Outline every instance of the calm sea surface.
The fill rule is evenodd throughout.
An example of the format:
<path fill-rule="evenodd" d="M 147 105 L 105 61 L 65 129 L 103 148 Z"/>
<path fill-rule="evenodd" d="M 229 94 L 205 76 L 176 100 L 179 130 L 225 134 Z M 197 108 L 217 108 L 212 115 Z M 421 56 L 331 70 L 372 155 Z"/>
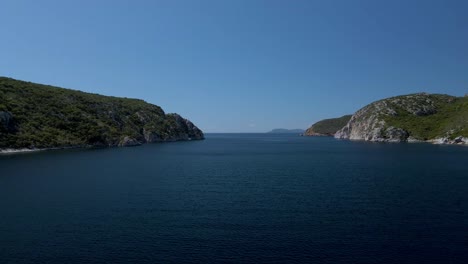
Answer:
<path fill-rule="evenodd" d="M 153 144 L 130 148 L 70 150 L 0 156 L 0 263 L 296 263 L 468 263 L 468 147 L 421 144 L 378 144 L 335 140 L 331 138 L 313 138 L 290 135 L 246 134 L 208 134 L 206 140 L 165 144 Z"/>

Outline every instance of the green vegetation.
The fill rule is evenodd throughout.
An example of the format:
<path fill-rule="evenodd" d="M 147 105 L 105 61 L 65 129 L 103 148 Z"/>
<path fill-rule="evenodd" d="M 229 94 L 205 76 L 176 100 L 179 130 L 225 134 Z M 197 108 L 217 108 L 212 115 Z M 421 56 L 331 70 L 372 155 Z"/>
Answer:
<path fill-rule="evenodd" d="M 202 132 L 188 121 L 175 114 L 166 115 L 160 107 L 141 100 L 105 96 L 16 80 L 0 76 L 0 148 L 42 148 L 76 146 L 118 146 L 125 136 L 138 140 L 140 143 L 152 141 L 168 141 L 191 138 L 203 138 Z"/>
<path fill-rule="evenodd" d="M 394 110 L 396 108 L 396 115 L 386 115 L 382 116 L 387 126 L 391 126 L 401 128 L 408 131 L 409 135 L 417 139 L 424 140 L 433 139 L 439 137 L 448 137 L 452 139 L 458 136 L 468 137 L 468 97 L 456 97 L 445 95 L 431 94 L 426 96 L 423 102 L 412 102 L 421 105 L 427 102 L 427 98 L 431 101 L 433 108 L 426 113 L 423 112 L 418 114 L 408 111 L 408 106 L 402 105 L 400 99 L 403 97 L 395 97 L 386 100 Z"/>
<path fill-rule="evenodd" d="M 324 119 L 314 124 L 308 129 L 306 130 L 305 135 L 313 136 L 316 135 L 327 135 L 331 136 L 335 134 L 335 133 L 346 125 L 351 118 L 351 115 L 346 115 L 339 118 Z"/>

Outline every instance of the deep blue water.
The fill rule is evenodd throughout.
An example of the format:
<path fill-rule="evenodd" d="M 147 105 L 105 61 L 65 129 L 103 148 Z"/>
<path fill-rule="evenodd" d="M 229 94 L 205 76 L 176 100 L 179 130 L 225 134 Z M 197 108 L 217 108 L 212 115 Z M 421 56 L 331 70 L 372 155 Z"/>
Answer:
<path fill-rule="evenodd" d="M 130 148 L 68 150 L 0 156 L 0 263 L 468 263 L 468 147 L 421 144 L 379 144 L 287 135 L 247 134 L 208 134 L 206 140 L 163 144 L 153 144 Z"/>

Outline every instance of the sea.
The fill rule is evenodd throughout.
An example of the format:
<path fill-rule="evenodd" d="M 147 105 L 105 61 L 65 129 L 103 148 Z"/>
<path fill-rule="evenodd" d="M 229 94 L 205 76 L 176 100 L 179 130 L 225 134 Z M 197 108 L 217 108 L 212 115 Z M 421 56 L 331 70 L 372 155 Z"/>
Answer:
<path fill-rule="evenodd" d="M 0 155 L 0 263 L 48 263 L 272 263 L 468 263 L 468 147 L 422 143 L 375 143 L 338 140 L 327 137 L 303 137 L 293 134 L 206 134 L 206 140 L 142 145 L 138 147 L 58 150 L 19 154 Z"/>

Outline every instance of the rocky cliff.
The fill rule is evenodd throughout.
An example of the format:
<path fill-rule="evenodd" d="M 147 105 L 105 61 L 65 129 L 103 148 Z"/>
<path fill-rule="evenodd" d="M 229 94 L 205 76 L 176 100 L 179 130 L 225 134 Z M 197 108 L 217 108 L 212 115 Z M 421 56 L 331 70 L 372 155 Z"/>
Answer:
<path fill-rule="evenodd" d="M 332 136 L 339 130 L 345 126 L 350 119 L 352 115 L 346 115 L 339 118 L 337 118 L 325 119 L 315 123 L 309 128 L 305 131 L 304 135 L 307 136 Z"/>
<path fill-rule="evenodd" d="M 429 141 L 439 143 L 455 143 L 459 144 L 468 143 L 468 97 L 456 97 L 447 95 L 420 93 L 388 98 L 370 104 L 357 111 L 343 128 L 336 132 L 335 138 L 357 140 L 361 140 L 382 142 Z"/>
<path fill-rule="evenodd" d="M 204 139 L 203 132 L 188 120 L 176 114 L 167 114 L 158 106 L 147 103 L 142 100 L 104 96 L 66 89 L 0 77 L 0 149 L 31 149 L 94 146 L 133 146 L 145 143 Z"/>

